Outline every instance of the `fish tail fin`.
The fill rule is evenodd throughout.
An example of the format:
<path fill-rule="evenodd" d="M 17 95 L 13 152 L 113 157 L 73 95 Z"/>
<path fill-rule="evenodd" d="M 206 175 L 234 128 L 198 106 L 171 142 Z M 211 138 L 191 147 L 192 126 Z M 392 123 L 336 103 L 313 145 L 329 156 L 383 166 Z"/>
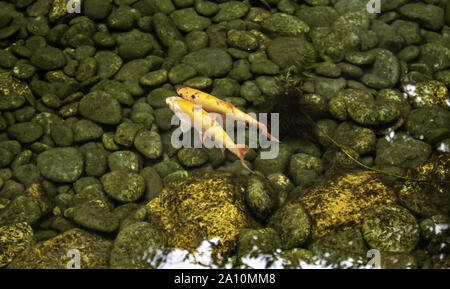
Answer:
<path fill-rule="evenodd" d="M 277 142 L 280 143 L 280 142 L 277 138 L 273 136 L 268 132 L 268 128 L 264 125 L 260 124 L 262 125 L 259 125 L 259 127 L 264 134 L 269 138 L 272 140 Z"/>
<path fill-rule="evenodd" d="M 253 172 L 247 165 L 244 160 L 244 157 L 248 150 L 248 146 L 246 144 L 244 147 L 240 148 L 236 148 L 236 154 L 240 160 L 243 166 L 249 171 L 253 174 L 254 174 L 254 170 Z"/>
<path fill-rule="evenodd" d="M 279 143 L 280 143 L 280 141 L 269 133 L 267 129 L 266 128 L 265 133 L 270 139 L 275 141 Z"/>

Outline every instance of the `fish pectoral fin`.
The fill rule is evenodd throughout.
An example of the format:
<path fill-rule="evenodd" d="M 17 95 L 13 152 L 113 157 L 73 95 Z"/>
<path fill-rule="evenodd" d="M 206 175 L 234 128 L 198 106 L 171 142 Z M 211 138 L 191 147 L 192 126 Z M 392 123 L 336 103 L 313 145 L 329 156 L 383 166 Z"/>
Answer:
<path fill-rule="evenodd" d="M 245 146 L 241 148 L 237 148 L 237 149 L 236 153 L 242 164 L 250 173 L 254 174 L 255 172 L 248 167 L 244 160 L 244 157 L 248 150 L 248 146 L 246 144 Z"/>

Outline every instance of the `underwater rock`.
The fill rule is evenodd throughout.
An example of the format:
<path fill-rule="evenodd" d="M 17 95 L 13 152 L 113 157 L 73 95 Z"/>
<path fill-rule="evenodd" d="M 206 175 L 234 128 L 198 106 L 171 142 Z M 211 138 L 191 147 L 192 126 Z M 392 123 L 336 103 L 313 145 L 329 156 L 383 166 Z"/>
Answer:
<path fill-rule="evenodd" d="M 43 70 L 55 70 L 62 67 L 67 63 L 66 58 L 64 54 L 60 49 L 49 46 L 43 47 L 36 50 L 32 55 L 30 59 L 31 64 Z"/>
<path fill-rule="evenodd" d="M 85 142 L 99 139 L 102 135 L 103 131 L 102 127 L 91 121 L 86 119 L 83 119 L 78 121 L 74 124 L 72 128 L 73 132 L 73 140 L 76 142 Z"/>
<path fill-rule="evenodd" d="M 308 25 L 297 17 L 295 16 L 284 13 L 275 13 L 270 16 L 264 19 L 261 24 L 262 28 L 266 30 L 279 36 L 297 37 L 303 34 L 307 34 L 310 30 Z"/>
<path fill-rule="evenodd" d="M 120 124 L 117 128 L 115 133 L 114 138 L 115 143 L 123 146 L 130 147 L 133 145 L 135 137 L 139 131 L 143 130 L 143 126 L 142 124 L 125 121 Z"/>
<path fill-rule="evenodd" d="M 369 246 L 380 251 L 397 252 L 409 252 L 413 250 L 419 241 L 420 233 L 419 226 L 414 216 L 406 209 L 402 207 L 393 205 L 383 206 L 369 210 L 363 220 L 362 229 L 363 235 Z"/>
<path fill-rule="evenodd" d="M 278 203 L 280 207 L 284 204 L 287 198 L 288 193 L 293 189 L 294 189 L 294 185 L 290 179 L 285 175 L 281 173 L 274 173 L 267 176 L 267 179 L 272 187 L 275 191 L 277 195 Z"/>
<path fill-rule="evenodd" d="M 311 219 L 311 234 L 312 238 L 316 238 L 321 237 L 338 229 L 346 229 L 359 225 L 362 221 L 368 209 L 395 202 L 396 199 L 393 190 L 383 184 L 379 179 L 377 173 L 369 171 L 359 171 L 361 172 L 349 173 L 329 179 L 313 185 L 308 188 L 303 189 L 299 199 L 304 206 Z"/>
<path fill-rule="evenodd" d="M 170 14 L 170 17 L 179 30 L 183 31 L 188 32 L 196 30 L 203 30 L 207 28 L 211 23 L 211 19 L 198 15 L 196 11 L 192 8 L 187 8 L 183 9 L 176 10 Z"/>
<path fill-rule="evenodd" d="M 98 66 L 97 75 L 102 79 L 107 79 L 111 77 L 118 72 L 122 65 L 123 61 L 117 54 L 111 51 L 98 51 L 95 55 L 94 57 L 98 64 Z"/>
<path fill-rule="evenodd" d="M 185 170 L 179 170 L 169 174 L 163 178 L 163 183 L 164 187 L 168 187 L 171 183 L 180 181 L 189 177 L 189 172 Z"/>
<path fill-rule="evenodd" d="M 375 148 L 376 138 L 375 133 L 371 130 L 367 128 L 359 126 L 349 121 L 341 123 L 334 132 L 333 137 L 336 142 L 343 146 L 348 147 L 356 151 L 360 155 L 364 155 L 372 152 Z"/>
<path fill-rule="evenodd" d="M 219 10 L 217 14 L 212 18 L 214 22 L 229 21 L 243 17 L 248 11 L 249 7 L 246 3 L 238 1 L 227 1 L 227 2 L 219 4 Z"/>
<path fill-rule="evenodd" d="M 399 9 L 399 12 L 408 18 L 417 21 L 421 24 L 426 28 L 434 30 L 439 30 L 444 24 L 444 10 L 440 7 L 433 5 L 428 5 L 424 3 L 414 3 L 412 4 L 407 4 L 403 6 Z"/>
<path fill-rule="evenodd" d="M 307 247 L 312 253 L 321 258 L 326 265 L 330 265 L 334 268 L 356 268 L 363 267 L 369 260 L 365 257 L 368 250 L 361 233 L 359 229 L 353 229 L 345 231 L 339 231 L 333 234 L 330 234 L 315 240 Z"/>
<path fill-rule="evenodd" d="M 295 14 L 298 18 L 307 23 L 308 26 L 312 28 L 321 27 L 326 27 L 331 26 L 338 17 L 337 11 L 331 7 L 327 7 L 326 5 L 322 6 L 316 6 L 312 7 L 305 5 L 296 9 Z"/>
<path fill-rule="evenodd" d="M 161 69 L 159 70 L 153 71 L 148 73 L 140 78 L 140 84 L 150 86 L 156 86 L 164 84 L 168 79 L 168 75 L 167 70 Z"/>
<path fill-rule="evenodd" d="M 418 267 L 418 261 L 416 257 L 411 254 L 405 253 L 390 252 L 386 252 L 382 251 L 381 253 L 380 251 L 380 260 L 381 262 L 380 267 L 383 269 L 417 269 Z"/>
<path fill-rule="evenodd" d="M 183 59 L 183 63 L 190 65 L 201 75 L 209 77 L 218 77 L 223 76 L 228 73 L 231 69 L 233 63 L 230 55 L 225 51 L 218 48 L 210 47 L 197 50 L 186 55 Z"/>
<path fill-rule="evenodd" d="M 106 204 L 111 210 L 113 207 L 113 205 L 111 201 L 106 196 L 103 191 L 102 185 L 100 183 L 97 183 L 89 185 L 86 186 L 78 192 L 77 191 L 70 200 L 69 203 L 70 207 L 76 207 L 80 206 L 85 203 L 92 201 L 99 201 L 99 203 L 101 203 Z"/>
<path fill-rule="evenodd" d="M 269 159 L 261 159 L 261 153 L 258 153 L 258 155 L 254 162 L 255 170 L 262 172 L 265 176 L 269 175 L 273 173 L 283 173 L 287 168 L 289 164 L 292 153 L 292 149 L 288 145 L 284 144 L 280 144 L 279 148 L 279 152 L 276 158 Z"/>
<path fill-rule="evenodd" d="M 297 185 L 310 181 L 315 178 L 323 172 L 324 168 L 321 159 L 304 153 L 299 153 L 291 156 L 289 168 L 289 174 L 292 178 L 293 182 Z"/>
<path fill-rule="evenodd" d="M 267 48 L 267 52 L 269 59 L 279 66 L 282 70 L 292 65 L 296 65 L 301 69 L 315 62 L 316 57 L 316 53 L 313 47 L 310 43 L 305 40 L 301 38 L 289 37 L 277 37 L 271 41 Z"/>
<path fill-rule="evenodd" d="M 265 220 L 274 210 L 278 206 L 278 202 L 275 190 L 271 186 L 265 178 L 260 176 L 250 176 L 248 180 L 247 186 L 245 192 L 245 198 L 247 206 L 249 207 L 251 211 L 257 218 L 261 220 Z"/>
<path fill-rule="evenodd" d="M 181 165 L 177 162 L 172 160 L 164 160 L 154 165 L 153 167 L 157 172 L 161 178 L 163 178 L 167 175 L 173 172 L 183 169 Z"/>
<path fill-rule="evenodd" d="M 33 244 L 33 230 L 30 225 L 24 222 L 11 225 L 1 226 L 0 229 L 0 268 L 5 266 L 12 262 L 12 260 L 24 250 Z"/>
<path fill-rule="evenodd" d="M 74 140 L 74 134 L 72 128 L 68 126 L 59 124 L 56 124 L 52 126 L 51 133 L 51 137 L 57 146 L 63 147 L 72 145 L 72 144 Z"/>
<path fill-rule="evenodd" d="M 181 33 L 170 18 L 166 15 L 162 13 L 158 12 L 153 15 L 153 24 L 155 33 L 162 44 L 166 47 L 170 47 L 173 42 L 177 40 L 182 40 L 182 36 Z"/>
<path fill-rule="evenodd" d="M 421 232 L 421 236 L 422 236 L 427 240 L 445 240 L 446 237 L 450 235 L 450 217 L 447 215 L 435 215 L 421 221 L 419 224 Z"/>
<path fill-rule="evenodd" d="M 446 138 L 450 137 L 450 111 L 444 109 L 435 105 L 429 106 L 412 110 L 409 115 L 406 123 L 406 127 L 409 133 L 413 136 L 417 138 L 425 140 L 428 144 L 434 144 Z"/>
<path fill-rule="evenodd" d="M 450 154 L 442 154 L 429 160 L 428 162 L 407 172 L 406 176 L 410 179 L 400 184 L 397 189 L 398 199 L 401 204 L 412 212 L 421 216 L 425 216 L 430 217 L 437 214 L 449 214 L 450 210 L 450 194 L 448 183 L 447 184 L 450 174 Z"/>
<path fill-rule="evenodd" d="M 119 220 L 114 214 L 110 212 L 110 209 L 107 203 L 101 200 L 93 200 L 84 202 L 79 205 L 69 209 L 64 212 L 65 216 L 70 218 L 77 224 L 85 228 L 97 231 L 109 233 L 117 230 L 119 226 Z"/>
<path fill-rule="evenodd" d="M 162 183 L 161 178 L 155 169 L 151 167 L 146 167 L 141 170 L 141 175 L 144 179 L 146 183 L 146 187 L 145 198 L 146 201 L 150 201 L 154 198 L 161 192 L 163 188 L 163 184 Z"/>
<path fill-rule="evenodd" d="M 124 33 L 118 35 L 116 39 L 118 48 L 118 54 L 123 58 L 129 60 L 136 59 L 140 59 L 144 57 L 149 54 L 153 47 L 154 38 L 152 34 L 142 32 L 134 28 L 132 31 Z"/>
<path fill-rule="evenodd" d="M 99 176 L 103 175 L 106 171 L 107 167 L 107 157 L 108 153 L 101 143 L 90 142 L 85 144 L 80 147 L 80 151 L 83 153 L 85 161 L 84 172 L 85 170 L 86 175 L 91 176 Z"/>
<path fill-rule="evenodd" d="M 112 242 L 97 235 L 88 232 L 81 229 L 76 228 L 65 232 L 49 240 L 37 244 L 25 250 L 11 262 L 7 268 L 12 269 L 61 269 L 72 268 L 76 266 L 73 261 L 74 255 L 68 254 L 73 250 L 78 250 L 80 258 L 80 268 L 86 269 L 91 268 L 108 268 L 110 252 L 112 248 Z"/>
<path fill-rule="evenodd" d="M 167 244 L 167 238 L 163 232 L 155 228 L 150 224 L 146 222 L 139 222 L 128 226 L 119 232 L 115 240 L 111 251 L 110 264 L 110 268 L 131 269 L 157 268 L 158 262 L 158 257 L 165 248 Z"/>
<path fill-rule="evenodd" d="M 248 217 L 246 212 L 243 193 L 245 189 L 242 181 L 228 173 L 212 172 L 194 174 L 190 177 L 179 182 L 171 183 L 169 187 L 164 189 L 160 194 L 146 205 L 149 213 L 149 221 L 164 231 L 168 239 L 168 246 L 192 251 L 196 249 L 204 239 L 219 238 L 217 245 L 213 249 L 213 255 L 219 254 L 223 257 L 228 255 L 235 247 L 240 230 L 248 226 Z"/>
<path fill-rule="evenodd" d="M 83 171 L 84 162 L 83 157 L 81 153 L 78 149 L 71 147 L 66 148 L 52 148 L 38 155 L 37 160 L 37 166 L 41 173 L 44 177 L 56 182 L 73 182 L 79 178 Z"/>
<path fill-rule="evenodd" d="M 134 12 L 131 7 L 123 5 L 114 8 L 107 18 L 107 22 L 108 27 L 112 29 L 125 31 L 130 30 L 133 26 L 137 17 L 135 16 L 137 16 L 134 9 Z"/>
<path fill-rule="evenodd" d="M 34 104 L 34 97 L 30 89 L 27 84 L 21 81 L 15 79 L 12 75 L 12 73 L 6 72 L 0 74 L 0 92 L 2 96 L 0 99 L 0 110 L 10 110 L 18 108 L 24 104 L 26 100 L 33 104 Z"/>
<path fill-rule="evenodd" d="M 261 255 L 268 255 L 272 254 L 281 248 L 281 241 L 279 236 L 277 232 L 272 228 L 265 228 L 261 229 L 244 229 L 240 232 L 237 247 L 237 255 L 239 262 L 245 265 L 252 265 L 252 259 L 257 259 L 261 258 Z"/>
<path fill-rule="evenodd" d="M 137 150 L 147 158 L 151 159 L 155 159 L 159 158 L 162 154 L 163 148 L 161 139 L 160 135 L 156 132 L 150 131 L 140 131 L 136 136 L 134 140 L 134 145 Z"/>
<path fill-rule="evenodd" d="M 195 2 L 195 8 L 198 13 L 205 16 L 210 16 L 218 12 L 220 8 L 219 9 L 219 5 L 213 2 L 209 1 L 203 1 L 199 2 Z"/>
<path fill-rule="evenodd" d="M 142 176 L 132 172 L 125 170 L 116 170 L 103 175 L 101 179 L 105 192 L 114 199 L 121 202 L 133 202 L 140 198 L 143 194 L 145 190 L 145 182 Z"/>
<path fill-rule="evenodd" d="M 429 80 L 431 81 L 420 82 L 413 85 L 406 85 L 405 91 L 408 95 L 410 100 L 415 108 L 418 108 L 435 104 L 440 106 L 445 109 L 450 109 L 450 98 L 448 95 L 448 90 L 445 85 L 441 82 L 434 80 Z"/>
<path fill-rule="evenodd" d="M 213 95 L 221 99 L 225 99 L 231 97 L 238 97 L 239 95 L 240 88 L 239 83 L 235 79 L 229 78 L 218 78 L 214 80 L 213 85 L 214 87 L 211 93 Z"/>
<path fill-rule="evenodd" d="M 97 21 L 105 19 L 108 16 L 112 9 L 112 4 L 110 1 L 106 0 L 86 0 L 83 4 L 83 11 L 84 15 L 92 19 Z"/>
<path fill-rule="evenodd" d="M 375 165 L 386 165 L 395 166 L 403 168 L 414 168 L 426 162 L 431 152 L 431 146 L 424 142 L 415 139 L 402 132 L 395 134 L 393 138 L 387 137 L 378 139 L 376 149 Z"/>
<path fill-rule="evenodd" d="M 400 75 L 400 67 L 399 62 L 395 55 L 390 51 L 385 49 L 376 49 L 371 53 L 374 53 L 375 61 L 373 66 L 370 72 L 364 75 L 361 80 L 366 85 L 373 88 L 378 89 L 389 88 L 394 86 L 398 82 Z"/>
<path fill-rule="evenodd" d="M 247 51 L 252 51 L 257 49 L 259 45 L 258 38 L 253 34 L 247 31 L 241 31 L 232 29 L 227 32 L 227 43 L 232 47 L 238 48 Z"/>
<path fill-rule="evenodd" d="M 122 117 L 122 110 L 120 105 L 118 101 L 108 93 L 101 91 L 96 91 L 85 95 L 81 100 L 79 106 L 79 110 L 82 116 L 93 121 L 103 124 L 109 124 L 113 125 L 119 123 Z"/>
<path fill-rule="evenodd" d="M 208 162 L 209 157 L 208 156 L 205 151 L 201 149 L 191 148 L 183 148 L 178 151 L 177 155 L 178 159 L 181 164 L 182 165 L 186 167 L 195 167 L 200 166 Z"/>
<path fill-rule="evenodd" d="M 450 66 L 450 49 L 444 45 L 439 43 L 427 43 L 420 46 L 420 55 L 419 60 L 424 63 L 427 64 L 428 68 L 432 69 L 434 71 L 439 71 L 444 69 L 448 69 Z"/>
<path fill-rule="evenodd" d="M 165 131 L 169 130 L 172 126 L 171 124 L 171 120 L 174 114 L 172 110 L 171 109 L 167 107 L 163 107 L 163 108 L 156 109 L 154 114 L 155 118 L 156 125 L 162 130 Z"/>
<path fill-rule="evenodd" d="M 284 249 L 292 249 L 296 247 L 299 247 L 307 241 L 311 231 L 311 223 L 307 212 L 302 204 L 298 202 L 291 202 L 293 203 L 288 203 L 279 209 L 272 215 L 268 221 L 268 227 L 272 227 L 280 234 L 282 247 Z"/>
<path fill-rule="evenodd" d="M 9 150 L 0 147 L 0 167 L 5 167 L 10 164 L 13 160 L 14 156 Z"/>

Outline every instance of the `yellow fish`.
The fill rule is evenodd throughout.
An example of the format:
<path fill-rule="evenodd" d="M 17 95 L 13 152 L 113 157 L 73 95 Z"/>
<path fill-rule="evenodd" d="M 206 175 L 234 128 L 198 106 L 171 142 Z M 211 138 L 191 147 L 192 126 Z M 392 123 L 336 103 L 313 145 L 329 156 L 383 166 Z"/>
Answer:
<path fill-rule="evenodd" d="M 252 173 L 255 173 L 244 163 L 244 157 L 249 147 L 245 145 L 239 148 L 227 134 L 219 123 L 214 119 L 208 116 L 208 113 L 199 106 L 194 103 L 179 97 L 166 97 L 166 102 L 173 112 L 178 116 L 181 121 L 181 125 L 186 125 L 186 117 L 187 115 L 190 125 L 192 126 L 198 131 L 203 143 L 204 139 L 204 133 L 207 132 L 213 137 L 215 142 L 221 147 L 223 152 L 224 146 L 237 156 L 240 160 L 243 166 Z"/>
<path fill-rule="evenodd" d="M 256 126 L 267 136 L 272 140 L 279 142 L 279 140 L 271 135 L 268 131 L 268 128 L 263 124 L 258 121 L 235 107 L 233 104 L 226 102 L 211 95 L 195 89 L 187 87 L 177 89 L 177 94 L 183 98 L 189 101 L 202 106 L 206 110 L 210 112 L 216 112 L 222 115 L 230 114 L 236 119 L 244 121 L 247 123 L 252 124 Z"/>

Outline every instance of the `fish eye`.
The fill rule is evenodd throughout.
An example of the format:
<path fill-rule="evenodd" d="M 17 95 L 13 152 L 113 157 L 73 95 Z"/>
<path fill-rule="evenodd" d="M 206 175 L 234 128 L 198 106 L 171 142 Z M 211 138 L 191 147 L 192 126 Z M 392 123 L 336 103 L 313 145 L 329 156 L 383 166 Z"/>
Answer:
<path fill-rule="evenodd" d="M 195 95 L 190 96 L 195 99 Z"/>

